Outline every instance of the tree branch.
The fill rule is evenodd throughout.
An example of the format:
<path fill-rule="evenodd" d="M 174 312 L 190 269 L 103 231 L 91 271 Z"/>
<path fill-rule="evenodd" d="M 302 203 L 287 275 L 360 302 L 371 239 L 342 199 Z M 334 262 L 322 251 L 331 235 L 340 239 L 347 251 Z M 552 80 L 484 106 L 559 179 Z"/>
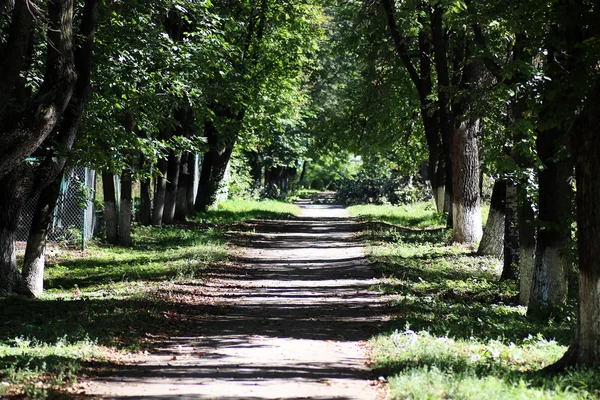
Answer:
<path fill-rule="evenodd" d="M 486 54 L 481 58 L 487 68 L 497 80 L 501 81 L 503 80 L 502 73 L 502 68 L 491 56 L 487 55 L 488 49 L 484 34 L 483 33 L 479 24 L 473 22 L 472 27 L 474 34 L 476 43 L 485 50 Z"/>
<path fill-rule="evenodd" d="M 423 90 L 420 86 L 420 79 L 416 69 L 412 63 L 408 51 L 408 49 L 398 30 L 394 14 L 394 5 L 393 0 L 380 0 L 386 14 L 388 28 L 392 37 L 395 49 L 406 69 L 421 98 L 425 96 Z"/>
<path fill-rule="evenodd" d="M 73 0 L 56 0 L 49 3 L 49 18 L 47 56 L 47 69 L 42 85 L 28 106 L 20 116 L 16 118 L 16 124 L 7 131 L 0 133 L 0 178 L 7 174 L 11 169 L 23 162 L 26 157 L 33 153 L 53 130 L 61 117 L 71 97 L 76 79 L 74 68 L 73 41 Z"/>

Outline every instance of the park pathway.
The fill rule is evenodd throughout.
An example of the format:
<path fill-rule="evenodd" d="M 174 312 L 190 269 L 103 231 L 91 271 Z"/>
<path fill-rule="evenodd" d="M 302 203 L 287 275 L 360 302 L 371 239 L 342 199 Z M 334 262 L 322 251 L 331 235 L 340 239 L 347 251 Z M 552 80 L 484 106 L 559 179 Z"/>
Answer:
<path fill-rule="evenodd" d="M 218 306 L 219 312 L 208 313 L 199 320 L 196 334 L 185 337 L 172 337 L 143 362 L 120 368 L 87 386 L 88 398 L 117 399 L 213 399 L 222 400 L 295 399 L 340 399 L 375 400 L 381 398 L 382 394 L 366 364 L 366 350 L 360 342 L 369 338 L 385 318 L 384 300 L 368 288 L 377 282 L 362 254 L 362 246 L 357 236 L 358 224 L 348 218 L 345 208 L 331 205 L 301 204 L 302 216 L 289 220 L 266 220 L 245 224 L 245 232 L 232 233 L 232 240 L 244 248 L 237 260 L 239 267 L 204 284 L 202 289 Z"/>

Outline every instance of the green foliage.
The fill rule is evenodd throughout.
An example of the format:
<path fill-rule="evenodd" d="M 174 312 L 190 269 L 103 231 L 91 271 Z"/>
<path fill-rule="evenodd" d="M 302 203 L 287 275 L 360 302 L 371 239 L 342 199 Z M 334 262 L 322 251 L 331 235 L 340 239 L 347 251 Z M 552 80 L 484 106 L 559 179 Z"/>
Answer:
<path fill-rule="evenodd" d="M 306 168 L 306 175 L 301 185 L 307 188 L 318 190 L 334 190 L 336 187 L 336 182 L 340 179 L 352 176 L 357 172 L 358 168 L 361 164 L 360 160 L 343 151 L 337 152 L 332 152 L 328 153 L 323 151 L 319 154 L 315 155 L 314 159 L 305 161 L 307 163 Z"/>
<path fill-rule="evenodd" d="M 411 177 L 401 176 L 392 171 L 379 171 L 374 168 L 363 169 L 355 176 L 343 179 L 337 182 L 337 186 L 336 199 L 343 204 L 390 204 L 394 205 L 403 204 L 407 204 L 426 200 L 430 195 L 429 191 L 419 182 Z"/>
<path fill-rule="evenodd" d="M 394 226 L 373 222 L 369 224 L 367 258 L 385 277 L 377 288 L 390 296 L 393 318 L 386 331 L 371 340 L 373 366 L 380 375 L 388 376 L 391 399 L 437 399 L 454 398 L 472 399 L 487 398 L 500 399 L 525 398 L 594 398 L 600 394 L 598 372 L 593 370 L 572 369 L 554 376 L 537 371 L 562 357 L 570 340 L 574 317 L 574 307 L 569 307 L 549 321 L 532 321 L 526 317 L 525 308 L 513 305 L 518 291 L 513 283 L 500 281 L 495 259 L 475 256 L 470 248 L 446 244 L 447 232 L 430 203 L 402 207 L 386 207 L 362 206 L 349 208 L 354 215 L 368 216 L 370 221 L 393 222 Z"/>
<path fill-rule="evenodd" d="M 227 181 L 229 192 L 229 197 L 235 199 L 257 200 L 258 196 L 258 188 L 254 187 L 254 183 L 251 174 L 251 168 L 245 156 L 239 151 L 239 147 L 236 147 L 230 161 L 230 175 Z"/>

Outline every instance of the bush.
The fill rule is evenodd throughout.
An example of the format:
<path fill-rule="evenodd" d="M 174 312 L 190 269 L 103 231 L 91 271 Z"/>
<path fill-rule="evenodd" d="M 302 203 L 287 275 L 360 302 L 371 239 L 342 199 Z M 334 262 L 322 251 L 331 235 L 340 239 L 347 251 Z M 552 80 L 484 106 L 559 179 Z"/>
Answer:
<path fill-rule="evenodd" d="M 344 204 L 390 204 L 394 205 L 411 203 L 428 200 L 431 196 L 430 192 L 424 185 L 410 177 L 402 176 L 392 173 L 388 173 L 384 175 L 377 174 L 373 168 L 369 170 L 361 170 L 354 177 L 341 179 L 337 183 L 337 189 L 336 200 Z"/>

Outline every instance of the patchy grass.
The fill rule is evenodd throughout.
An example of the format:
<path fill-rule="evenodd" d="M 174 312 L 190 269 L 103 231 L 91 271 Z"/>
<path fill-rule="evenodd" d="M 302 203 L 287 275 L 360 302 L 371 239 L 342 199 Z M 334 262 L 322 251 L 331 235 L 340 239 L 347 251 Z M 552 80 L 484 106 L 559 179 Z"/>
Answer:
<path fill-rule="evenodd" d="M 294 213 L 294 206 L 273 202 L 226 202 L 220 209 L 204 213 L 204 223 L 188 223 L 182 226 L 162 227 L 135 227 L 133 237 L 135 246 L 131 248 L 114 247 L 92 242 L 85 252 L 62 250 L 48 258 L 45 280 L 46 292 L 38 299 L 32 300 L 16 296 L 0 296 L 2 315 L 0 322 L 0 397 L 15 396 L 28 399 L 57 398 L 75 390 L 78 376 L 112 366 L 132 352 L 137 353 L 153 345 L 159 339 L 191 331 L 198 319 L 208 312 L 214 312 L 210 299 L 202 296 L 201 282 L 210 276 L 215 267 L 226 268 L 229 251 L 224 240 L 225 224 L 260 217 L 288 216 Z"/>
<path fill-rule="evenodd" d="M 384 277 L 377 289 L 392 296 L 390 303 L 394 316 L 386 331 L 371 339 L 373 368 L 388 378 L 391 399 L 440 399 L 456 398 L 465 399 L 562 398 L 597 398 L 600 394 L 600 371 L 572 369 L 562 374 L 549 376 L 541 372 L 542 368 L 558 360 L 566 351 L 574 324 L 574 307 L 570 306 L 548 322 L 534 321 L 527 318 L 525 308 L 516 305 L 517 289 L 515 282 L 501 282 L 495 259 L 476 256 L 469 247 L 448 245 L 448 231 L 441 227 L 439 217 L 429 205 L 418 204 L 409 207 L 355 208 L 352 213 L 366 215 L 372 220 L 389 222 L 406 228 L 381 224 L 369 224 L 367 257 Z"/>

